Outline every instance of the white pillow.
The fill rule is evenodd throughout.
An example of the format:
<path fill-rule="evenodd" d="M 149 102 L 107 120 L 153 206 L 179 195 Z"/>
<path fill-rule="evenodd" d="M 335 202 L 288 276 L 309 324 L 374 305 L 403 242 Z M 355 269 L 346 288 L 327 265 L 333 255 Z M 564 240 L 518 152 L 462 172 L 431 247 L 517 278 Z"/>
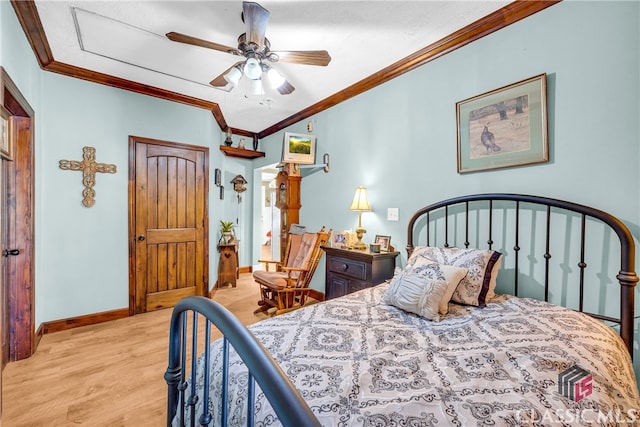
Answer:
<path fill-rule="evenodd" d="M 416 247 L 413 252 L 407 263 L 407 268 L 411 268 L 413 264 L 417 261 L 419 256 L 425 257 L 431 260 L 443 264 L 466 268 L 469 270 L 467 275 L 462 280 L 454 292 L 452 297 L 452 301 L 467 305 L 480 306 L 484 306 L 488 300 L 487 296 L 492 283 L 491 279 L 494 266 L 500 258 L 502 254 L 496 251 L 491 250 L 469 249 L 463 249 L 455 247 L 444 248 L 430 247 Z M 495 290 L 495 281 L 493 281 L 493 285 Z"/>
<path fill-rule="evenodd" d="M 439 303 L 446 291 L 448 284 L 444 279 L 429 280 L 418 274 L 405 270 L 398 274 L 392 279 L 388 288 L 382 299 L 383 302 L 401 309 L 418 315 L 434 321 L 440 321 L 439 308 Z"/>
<path fill-rule="evenodd" d="M 468 268 L 451 266 L 435 262 L 423 256 L 418 256 L 416 260 L 412 264 L 411 271 L 422 275 L 431 273 L 432 278 L 444 279 L 448 284 L 447 289 L 439 304 L 439 313 L 444 316 L 448 311 L 448 305 L 459 283 L 464 279 L 468 272 Z"/>

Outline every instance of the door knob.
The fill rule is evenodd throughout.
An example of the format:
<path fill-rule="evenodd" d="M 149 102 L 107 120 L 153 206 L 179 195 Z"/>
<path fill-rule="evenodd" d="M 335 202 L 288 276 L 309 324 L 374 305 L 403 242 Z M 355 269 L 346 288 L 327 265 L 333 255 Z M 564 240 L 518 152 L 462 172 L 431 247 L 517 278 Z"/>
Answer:
<path fill-rule="evenodd" d="M 12 256 L 16 256 L 19 255 L 20 251 L 19 249 L 14 249 L 8 250 L 10 249 L 5 249 L 3 255 L 4 253 L 4 257 Z"/>
<path fill-rule="evenodd" d="M 146 239 L 144 235 L 139 235 L 138 238 L 139 241 L 144 241 Z"/>

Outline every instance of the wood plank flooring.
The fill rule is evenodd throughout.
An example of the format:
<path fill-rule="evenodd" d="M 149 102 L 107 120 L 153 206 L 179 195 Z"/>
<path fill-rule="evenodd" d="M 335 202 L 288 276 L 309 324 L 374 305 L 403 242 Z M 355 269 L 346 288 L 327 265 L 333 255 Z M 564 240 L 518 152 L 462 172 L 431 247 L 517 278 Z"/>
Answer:
<path fill-rule="evenodd" d="M 162 426 L 166 424 L 166 384 L 163 377 L 167 364 L 168 327 L 172 309 L 166 309 L 114 321 L 47 334 L 43 337 L 35 354 L 29 359 L 10 363 L 4 368 L 2 382 L 2 426 L 7 427 L 110 426 Z M 253 314 L 258 298 L 258 287 L 249 274 L 241 274 L 236 288 L 225 288 L 215 291 L 213 298 L 234 313 L 245 325 L 267 318 L 265 314 Z"/>

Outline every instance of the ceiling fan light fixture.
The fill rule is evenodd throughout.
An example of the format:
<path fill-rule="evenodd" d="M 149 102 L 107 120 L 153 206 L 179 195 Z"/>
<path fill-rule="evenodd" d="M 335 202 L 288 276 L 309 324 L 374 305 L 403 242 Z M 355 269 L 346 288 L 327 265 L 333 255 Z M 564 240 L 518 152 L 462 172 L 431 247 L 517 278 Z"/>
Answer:
<path fill-rule="evenodd" d="M 251 81 L 251 86 L 250 91 L 251 95 L 259 96 L 264 94 L 263 86 L 262 83 L 261 79 L 256 79 Z"/>
<path fill-rule="evenodd" d="M 262 68 L 258 60 L 250 56 L 246 61 L 243 68 L 244 74 L 250 79 L 255 80 L 260 78 L 262 73 Z"/>
<path fill-rule="evenodd" d="M 231 47 L 210 41 L 175 32 L 166 33 L 166 37 L 172 41 L 214 50 L 241 57 L 235 64 L 211 80 L 209 84 L 219 90 L 229 92 L 240 85 L 247 87 L 242 82 L 242 75 L 247 76 L 249 89 L 242 91 L 245 97 L 249 97 L 252 93 L 261 95 L 265 93 L 262 84 L 262 76 L 266 75 L 271 87 L 282 95 L 289 95 L 296 89 L 278 71 L 272 70 L 268 63 L 281 62 L 317 66 L 327 66 L 331 60 L 329 53 L 325 50 L 293 51 L 271 51 L 271 44 L 265 35 L 270 12 L 254 1 L 243 1 L 242 19 L 246 26 L 246 31 L 239 35 L 237 48 Z"/>
<path fill-rule="evenodd" d="M 268 72 L 267 70 L 267 75 L 272 88 L 276 89 L 278 88 L 285 83 L 285 79 L 277 70 L 273 68 L 269 68 Z"/>
<path fill-rule="evenodd" d="M 240 67 L 234 67 L 230 69 L 230 71 L 223 76 L 225 80 L 229 83 L 234 87 L 238 85 L 239 81 L 242 76 L 242 71 L 238 68 Z"/>

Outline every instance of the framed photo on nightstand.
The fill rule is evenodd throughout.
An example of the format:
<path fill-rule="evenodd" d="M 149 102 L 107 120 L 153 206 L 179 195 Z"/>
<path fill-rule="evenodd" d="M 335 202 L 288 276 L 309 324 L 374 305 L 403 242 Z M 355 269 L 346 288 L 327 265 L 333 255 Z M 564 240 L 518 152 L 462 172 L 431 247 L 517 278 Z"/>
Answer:
<path fill-rule="evenodd" d="M 348 246 L 347 236 L 346 233 L 338 231 L 334 231 L 333 233 L 332 231 L 331 242 L 331 247 L 343 249 L 346 249 Z"/>
<path fill-rule="evenodd" d="M 383 252 L 389 252 L 390 248 L 390 244 L 391 236 L 377 235 L 376 234 L 374 243 L 379 244 L 380 246 L 380 251 Z"/>

